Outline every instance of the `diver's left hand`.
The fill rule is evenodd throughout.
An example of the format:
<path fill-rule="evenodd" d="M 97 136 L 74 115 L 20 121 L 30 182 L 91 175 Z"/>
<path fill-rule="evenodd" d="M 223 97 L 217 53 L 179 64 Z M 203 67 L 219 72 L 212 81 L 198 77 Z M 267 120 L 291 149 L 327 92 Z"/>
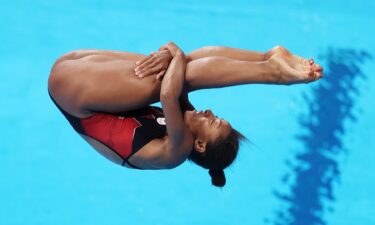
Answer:
<path fill-rule="evenodd" d="M 135 73 L 135 75 L 141 78 L 151 75 L 156 75 L 156 79 L 162 78 L 165 74 L 170 62 L 171 62 L 172 58 L 173 58 L 169 50 L 165 49 L 164 50 L 160 50 L 152 53 L 148 56 L 145 58 L 141 60 L 136 62 Z"/>

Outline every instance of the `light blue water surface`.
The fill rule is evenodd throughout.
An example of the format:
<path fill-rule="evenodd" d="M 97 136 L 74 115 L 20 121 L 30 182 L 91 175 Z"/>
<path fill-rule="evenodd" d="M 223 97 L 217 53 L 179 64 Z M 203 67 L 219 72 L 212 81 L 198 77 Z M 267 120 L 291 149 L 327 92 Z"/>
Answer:
<path fill-rule="evenodd" d="M 375 163 L 375 129 L 374 125 L 375 113 L 374 45 L 375 1 L 304 1 L 300 0 L 270 1 L 122 1 L 118 0 L 94 1 L 16 1 L 0 2 L 0 109 L 0 131 L 2 142 L 0 154 L 0 225 L 45 225 L 74 224 L 81 225 L 112 224 L 162 225 L 213 224 L 218 225 L 257 224 L 313 224 L 368 225 L 375 224 Z M 287 86 L 265 85 L 248 85 L 191 93 L 191 100 L 198 109 L 210 108 L 218 115 L 230 121 L 232 125 L 254 142 L 256 146 L 246 144 L 242 146 L 237 161 L 226 171 L 227 185 L 221 190 L 210 185 L 210 178 L 206 171 L 188 162 L 173 170 L 151 171 L 140 171 L 123 168 L 109 162 L 94 151 L 71 127 L 49 98 L 47 91 L 47 80 L 51 66 L 58 56 L 74 49 L 86 48 L 120 50 L 147 54 L 169 41 L 174 41 L 187 52 L 206 45 L 222 45 L 252 50 L 265 51 L 276 45 L 282 45 L 305 57 L 313 57 L 325 67 L 325 79 L 312 84 Z"/>

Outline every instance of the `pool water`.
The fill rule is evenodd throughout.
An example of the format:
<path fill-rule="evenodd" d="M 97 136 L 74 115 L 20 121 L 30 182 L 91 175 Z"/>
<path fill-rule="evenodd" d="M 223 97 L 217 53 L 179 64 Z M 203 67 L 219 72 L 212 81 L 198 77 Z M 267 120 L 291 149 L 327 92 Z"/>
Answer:
<path fill-rule="evenodd" d="M 375 163 L 375 129 L 374 125 L 375 115 L 375 80 L 373 76 L 375 49 L 375 15 L 375 1 L 307 1 L 297 0 L 275 1 L 143 1 L 96 0 L 92 1 L 35 1 L 18 0 L 0 2 L 0 88 L 3 93 L 0 98 L 0 120 L 2 145 L 0 153 L 0 225 L 100 224 L 175 225 L 197 224 L 234 225 L 241 224 L 304 225 L 327 224 L 368 225 L 375 224 Z M 147 171 L 130 170 L 113 164 L 95 152 L 72 128 L 50 99 L 47 90 L 47 81 L 51 66 L 57 57 L 68 51 L 85 48 L 119 50 L 148 54 L 169 41 L 174 41 L 186 52 L 208 45 L 228 46 L 252 50 L 265 51 L 276 45 L 281 45 L 302 56 L 315 58 L 325 69 L 325 78 L 316 83 L 287 86 L 267 85 L 247 85 L 194 92 L 190 96 L 192 103 L 199 109 L 211 108 L 218 116 L 227 120 L 256 145 L 244 144 L 235 163 L 226 171 L 227 185 L 222 189 L 211 186 L 208 172 L 188 162 L 173 170 Z"/>

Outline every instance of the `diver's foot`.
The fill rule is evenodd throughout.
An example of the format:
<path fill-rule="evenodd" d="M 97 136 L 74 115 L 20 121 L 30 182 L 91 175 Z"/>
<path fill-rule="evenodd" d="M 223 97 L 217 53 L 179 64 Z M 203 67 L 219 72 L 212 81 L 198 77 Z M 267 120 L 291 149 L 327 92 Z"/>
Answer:
<path fill-rule="evenodd" d="M 302 58 L 289 52 L 285 47 L 280 46 L 276 46 L 273 48 L 265 53 L 265 59 L 267 60 L 275 54 L 281 54 L 289 56 L 291 56 L 287 58 L 289 59 L 293 59 L 293 57 L 295 61 L 301 60 Z M 308 61 L 313 67 L 314 72 L 322 72 L 323 70 L 323 69 L 320 65 L 315 63 L 313 59 L 309 59 Z M 290 60 L 289 61 L 288 59 L 289 63 L 291 63 Z M 293 66 L 292 64 L 291 66 Z"/>
<path fill-rule="evenodd" d="M 275 79 L 277 84 L 286 84 L 307 83 L 318 80 L 323 77 L 322 71 L 323 69 L 320 65 L 316 64 L 312 59 L 308 60 L 298 56 L 292 54 L 285 48 L 278 46 L 268 51 L 268 60 L 272 66 L 277 72 L 275 73 L 277 77 Z"/>
<path fill-rule="evenodd" d="M 287 49 L 281 46 L 275 46 L 277 47 L 273 47 L 272 49 L 265 53 L 265 58 L 266 60 L 270 59 L 273 55 L 278 54 L 282 54 L 290 57 L 288 57 L 288 59 L 292 59 L 295 61 L 301 60 L 302 58 L 296 55 L 294 55 Z M 313 59 L 308 59 L 310 60 L 307 60 L 313 67 L 314 72 L 323 72 L 323 67 L 322 67 L 318 64 L 315 63 Z M 291 60 L 288 60 L 288 63 L 292 63 Z M 293 66 L 292 64 L 291 66 Z"/>

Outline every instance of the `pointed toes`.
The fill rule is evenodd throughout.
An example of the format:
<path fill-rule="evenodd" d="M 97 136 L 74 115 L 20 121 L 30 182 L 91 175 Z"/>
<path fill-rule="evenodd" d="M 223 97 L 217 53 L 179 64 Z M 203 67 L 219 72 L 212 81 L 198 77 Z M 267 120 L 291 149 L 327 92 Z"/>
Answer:
<path fill-rule="evenodd" d="M 321 65 L 315 64 L 315 70 L 321 72 L 323 71 L 323 67 L 319 66 Z"/>

